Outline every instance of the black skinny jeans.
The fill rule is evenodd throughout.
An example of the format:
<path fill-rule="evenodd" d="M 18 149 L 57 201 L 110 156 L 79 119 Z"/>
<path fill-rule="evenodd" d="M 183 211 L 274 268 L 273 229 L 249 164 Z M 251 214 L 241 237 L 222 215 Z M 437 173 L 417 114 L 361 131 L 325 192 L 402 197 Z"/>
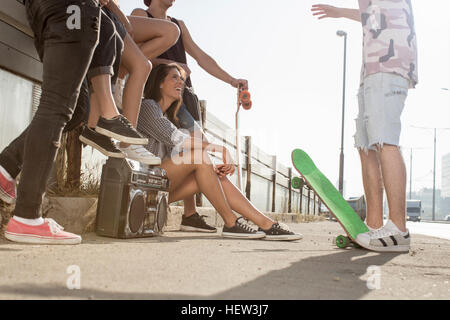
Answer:
<path fill-rule="evenodd" d="M 119 24 L 110 17 L 107 10 L 102 10 L 101 17 L 100 32 L 98 44 L 94 52 L 89 68 L 87 76 L 82 83 L 79 95 L 73 116 L 62 131 L 69 131 L 73 129 L 83 122 L 86 122 L 89 111 L 89 91 L 88 78 L 102 74 L 113 74 L 111 81 L 112 85 L 115 83 L 119 69 L 120 63 L 120 59 L 123 49 L 123 39 L 124 35 Z M 0 153 L 0 165 L 15 179 L 21 172 L 24 160 L 24 148 L 26 139 L 29 129 L 29 127 L 13 141 Z M 37 37 L 36 45 L 39 52 L 41 48 L 40 42 Z"/>
<path fill-rule="evenodd" d="M 40 217 L 40 209 L 48 178 L 60 144 L 61 133 L 67 122 L 71 119 L 79 94 L 82 82 L 85 77 L 92 59 L 93 53 L 98 42 L 100 19 L 100 8 L 97 0 L 27 0 L 26 5 L 27 16 L 31 27 L 34 31 L 36 47 L 43 62 L 43 78 L 41 99 L 36 113 L 27 129 L 7 149 L 23 143 L 23 161 L 21 174 L 21 182 L 18 187 L 17 198 L 14 215 L 31 219 Z M 65 12 L 71 4 L 79 8 L 81 25 L 79 29 L 68 29 L 67 20 L 71 14 Z"/>

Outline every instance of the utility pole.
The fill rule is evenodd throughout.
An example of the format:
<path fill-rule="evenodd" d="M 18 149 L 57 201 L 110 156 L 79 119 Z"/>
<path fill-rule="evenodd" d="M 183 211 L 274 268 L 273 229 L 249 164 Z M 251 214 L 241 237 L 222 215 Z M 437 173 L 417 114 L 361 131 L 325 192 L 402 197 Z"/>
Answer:
<path fill-rule="evenodd" d="M 421 129 L 429 129 L 427 130 L 433 129 L 434 133 L 434 149 L 433 170 L 433 182 L 432 203 L 432 218 L 433 222 L 435 220 L 436 204 L 436 148 L 437 142 L 436 144 L 437 139 L 436 134 L 437 136 L 437 129 L 442 130 L 450 130 L 450 128 L 439 128 L 433 127 L 435 128 L 425 127 L 412 126 L 410 127 Z"/>
<path fill-rule="evenodd" d="M 436 128 L 434 128 L 434 159 L 433 178 L 433 193 L 432 212 L 432 221 L 435 221 L 435 191 L 436 173 Z"/>
<path fill-rule="evenodd" d="M 337 31 L 337 35 L 344 38 L 344 53 L 343 76 L 343 86 L 342 109 L 342 113 L 341 136 L 341 144 L 340 153 L 339 174 L 339 191 L 342 196 L 344 196 L 343 190 L 344 170 L 344 126 L 345 104 L 346 82 L 346 62 L 347 40 L 347 32 L 340 30 Z"/>
<path fill-rule="evenodd" d="M 409 198 L 411 201 L 412 197 L 412 147 L 410 150 L 410 181 L 409 186 L 410 184 L 409 189 Z"/>

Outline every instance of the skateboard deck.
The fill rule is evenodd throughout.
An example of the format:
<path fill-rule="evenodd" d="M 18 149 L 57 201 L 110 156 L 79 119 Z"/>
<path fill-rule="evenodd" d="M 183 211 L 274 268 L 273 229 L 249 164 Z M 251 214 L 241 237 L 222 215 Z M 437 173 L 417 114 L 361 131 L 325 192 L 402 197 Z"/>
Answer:
<path fill-rule="evenodd" d="M 368 232 L 369 230 L 365 224 L 352 208 L 333 185 L 316 166 L 307 153 L 299 149 L 295 149 L 292 153 L 292 162 L 294 167 L 305 180 L 309 186 L 313 189 L 321 200 L 341 225 L 348 235 L 350 239 L 354 241 L 358 234 Z M 349 244 L 340 236 L 336 240 L 336 244 L 340 247 L 345 247 Z"/>
<path fill-rule="evenodd" d="M 237 186 L 239 190 L 243 191 L 242 180 L 241 154 L 240 144 L 239 123 L 239 115 L 240 107 L 242 106 L 244 110 L 249 110 L 252 106 L 251 95 L 249 91 L 245 90 L 244 91 L 240 84 L 237 89 L 237 110 L 235 116 L 236 143 L 236 154 L 237 176 Z"/>

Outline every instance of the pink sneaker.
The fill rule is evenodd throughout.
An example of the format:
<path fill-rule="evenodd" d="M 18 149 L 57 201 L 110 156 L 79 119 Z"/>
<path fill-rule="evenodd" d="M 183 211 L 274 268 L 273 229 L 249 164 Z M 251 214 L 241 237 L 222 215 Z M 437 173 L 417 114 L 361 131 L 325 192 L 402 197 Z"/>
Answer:
<path fill-rule="evenodd" d="M 15 181 L 12 181 L 6 178 L 0 171 L 0 199 L 5 202 L 9 204 L 11 204 L 15 203 L 16 199 L 16 190 Z"/>
<path fill-rule="evenodd" d="M 56 223 L 53 219 L 49 218 L 44 219 L 44 223 L 38 226 L 30 226 L 17 221 L 15 219 L 11 218 L 7 226 L 5 233 L 5 237 L 10 241 L 23 243 L 44 244 L 77 244 L 81 243 L 81 237 L 72 233 L 63 231 L 63 227 Z"/>

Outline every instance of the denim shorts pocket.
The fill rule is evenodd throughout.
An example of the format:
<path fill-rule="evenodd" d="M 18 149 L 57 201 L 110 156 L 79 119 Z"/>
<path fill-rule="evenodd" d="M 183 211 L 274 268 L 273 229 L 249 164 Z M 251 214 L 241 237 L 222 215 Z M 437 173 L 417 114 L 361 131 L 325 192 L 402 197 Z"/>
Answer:
<path fill-rule="evenodd" d="M 400 121 L 402 112 L 404 108 L 406 99 L 408 94 L 408 88 L 402 85 L 395 84 L 391 84 L 390 88 L 385 94 L 385 99 L 387 106 L 390 110 L 389 115 L 391 123 L 399 123 Z"/>

